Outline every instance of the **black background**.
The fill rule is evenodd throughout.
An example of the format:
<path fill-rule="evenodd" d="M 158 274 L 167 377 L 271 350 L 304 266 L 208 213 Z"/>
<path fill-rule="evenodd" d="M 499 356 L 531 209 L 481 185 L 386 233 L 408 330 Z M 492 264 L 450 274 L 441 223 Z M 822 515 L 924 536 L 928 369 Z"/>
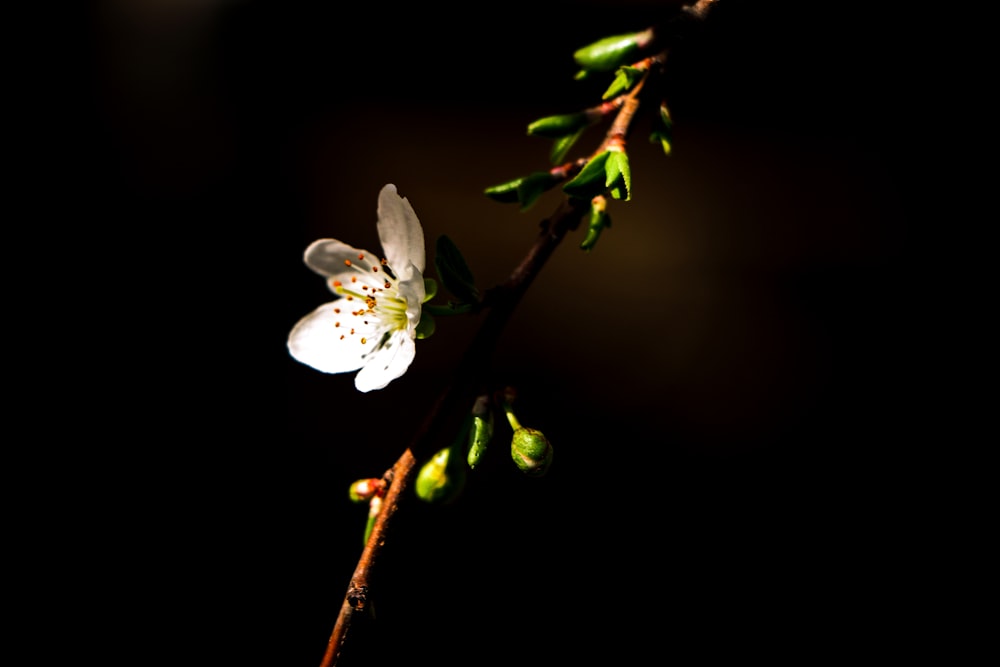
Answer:
<path fill-rule="evenodd" d="M 376 621 L 356 626 L 342 665 L 372 665 L 412 659 L 450 666 L 480 661 L 622 663 L 647 658 L 851 655 L 863 642 L 893 634 L 886 622 L 906 601 L 895 541 L 908 519 L 899 489 L 907 480 L 912 434 L 921 428 L 909 247 L 919 206 L 911 115 L 919 100 L 905 18 L 843 4 L 723 2 L 702 35 L 671 54 L 669 99 L 675 122 L 675 153 L 667 159 L 637 129 L 631 143 L 633 202 L 611 204 L 612 226 L 589 255 L 572 235 L 544 269 L 500 341 L 494 377 L 519 388 L 520 421 L 545 431 L 557 451 L 549 476 L 526 480 L 508 462 L 504 429 L 457 505 L 433 508 L 411 498 L 397 517 L 375 578 Z M 518 2 L 473 9 L 413 3 L 400 7 L 258 0 L 162 3 L 104 1 L 87 13 L 86 48 L 76 66 L 85 74 L 77 173 L 83 203 L 101 222 L 88 235 L 115 248 L 98 272 L 124 373 L 109 418 L 156 463 L 135 464 L 125 484 L 156 498 L 144 528 L 176 536 L 160 545 L 192 580 L 175 633 L 202 635 L 284 667 L 318 665 L 361 547 L 365 508 L 347 501 L 347 486 L 356 478 L 378 476 L 395 462 L 474 331 L 475 321 L 440 321 L 407 374 L 380 392 L 359 394 L 350 375 L 324 376 L 287 357 L 285 338 L 297 319 L 330 298 L 325 286 L 300 260 L 309 241 L 330 236 L 378 252 L 374 204 L 381 185 L 394 182 L 421 218 L 429 243 L 445 232 L 459 244 L 483 288 L 502 281 L 534 240 L 538 221 L 555 210 L 555 192 L 524 213 L 485 198 L 481 189 L 546 166 L 548 142 L 524 135 L 527 122 L 594 104 L 606 85 L 573 81 L 572 51 L 600 37 L 644 28 L 677 6 L 676 2 Z"/>

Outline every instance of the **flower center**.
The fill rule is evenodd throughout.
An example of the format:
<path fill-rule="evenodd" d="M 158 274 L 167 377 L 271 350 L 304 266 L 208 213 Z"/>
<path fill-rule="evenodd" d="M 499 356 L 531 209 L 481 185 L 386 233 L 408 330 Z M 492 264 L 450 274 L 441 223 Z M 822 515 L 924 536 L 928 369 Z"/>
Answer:
<path fill-rule="evenodd" d="M 351 305 L 343 311 L 344 315 L 361 319 L 360 326 L 350 327 L 350 320 L 335 320 L 335 327 L 343 327 L 349 332 L 341 335 L 341 339 L 354 334 L 356 328 L 371 331 L 371 320 L 378 321 L 377 328 L 387 330 L 378 344 L 384 343 L 390 331 L 405 328 L 408 324 L 406 299 L 400 294 L 395 273 L 384 259 L 375 263 L 363 253 L 358 253 L 357 260 L 345 259 L 345 266 L 352 268 L 358 274 L 350 276 L 350 281 L 346 284 L 339 280 L 333 281 L 332 286 L 335 293 L 344 297 Z M 335 308 L 334 313 L 342 314 L 341 308 Z M 365 344 L 369 341 L 362 336 L 361 343 Z"/>

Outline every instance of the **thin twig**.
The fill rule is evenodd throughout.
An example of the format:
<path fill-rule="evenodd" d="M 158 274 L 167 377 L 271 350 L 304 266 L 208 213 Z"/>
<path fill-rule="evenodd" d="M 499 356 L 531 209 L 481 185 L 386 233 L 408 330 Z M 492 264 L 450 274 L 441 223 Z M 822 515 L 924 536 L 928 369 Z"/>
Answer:
<path fill-rule="evenodd" d="M 443 419 L 462 400 L 469 402 L 480 372 L 487 367 L 500 335 L 522 297 L 567 233 L 577 229 L 591 202 L 566 197 L 550 218 L 542 221 L 540 233 L 526 255 L 504 283 L 490 290 L 485 301 L 489 307 L 486 317 L 458 366 L 452 380 L 439 396 L 405 451 L 383 477 L 386 487 L 382 505 L 350 581 L 320 667 L 334 667 L 342 653 L 354 616 L 367 610 L 372 592 L 372 574 L 378 555 L 386 542 L 387 531 L 416 472 L 418 457 L 428 453 Z M 674 20 L 656 28 L 654 39 L 658 48 L 665 48 L 690 32 L 689 27 L 702 22 L 719 0 L 698 0 L 694 4 L 684 7 Z M 601 146 L 613 141 L 623 141 L 637 110 L 640 85 L 627 96 Z"/>
<path fill-rule="evenodd" d="M 551 218 L 541 223 L 541 231 L 532 247 L 504 284 L 495 289 L 490 310 L 457 369 L 452 382 L 444 389 L 408 447 L 384 477 L 387 485 L 381 508 L 352 577 L 320 667 L 331 667 L 335 665 L 343 649 L 354 615 L 367 609 L 371 592 L 371 576 L 377 556 L 385 543 L 388 524 L 399 508 L 401 500 L 417 469 L 415 452 L 424 452 L 432 441 L 441 416 L 447 414 L 462 397 L 468 397 L 476 379 L 478 371 L 490 357 L 502 332 L 518 302 L 567 232 L 577 228 L 590 203 L 566 198 Z"/>

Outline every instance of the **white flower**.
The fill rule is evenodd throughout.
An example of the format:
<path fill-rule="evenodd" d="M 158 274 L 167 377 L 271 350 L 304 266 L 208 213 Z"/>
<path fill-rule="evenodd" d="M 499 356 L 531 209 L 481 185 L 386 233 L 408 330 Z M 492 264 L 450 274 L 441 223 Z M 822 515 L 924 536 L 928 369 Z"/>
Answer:
<path fill-rule="evenodd" d="M 388 383 L 404 374 L 415 357 L 416 330 L 421 318 L 421 307 L 425 297 L 423 274 L 425 267 L 425 247 L 422 227 L 409 201 L 399 196 L 394 185 L 386 184 L 379 193 L 377 230 L 385 256 L 381 260 L 374 254 L 333 239 L 321 239 L 310 244 L 303 256 L 307 266 L 327 279 L 328 286 L 340 298 L 322 305 L 299 321 L 290 332 L 287 344 L 290 354 L 297 360 L 325 373 L 341 373 L 360 369 L 355 378 L 355 387 L 363 392 L 384 388 Z"/>

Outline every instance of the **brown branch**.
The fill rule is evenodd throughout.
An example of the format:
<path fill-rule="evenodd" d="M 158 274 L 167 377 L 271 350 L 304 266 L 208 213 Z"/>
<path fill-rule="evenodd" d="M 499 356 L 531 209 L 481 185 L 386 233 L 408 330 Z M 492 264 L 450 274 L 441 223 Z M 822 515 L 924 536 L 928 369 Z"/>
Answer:
<path fill-rule="evenodd" d="M 342 653 L 354 616 L 367 610 L 372 592 L 372 575 L 378 555 L 385 544 L 390 522 L 399 509 L 401 501 L 416 473 L 418 459 L 429 452 L 445 417 L 464 400 L 471 406 L 471 397 L 481 370 L 487 367 L 500 335 L 522 297 L 568 232 L 577 229 L 591 202 L 566 197 L 551 216 L 540 223 L 540 233 L 526 255 L 504 283 L 490 290 L 484 302 L 490 307 L 483 323 L 460 362 L 451 381 L 440 394 L 407 448 L 383 478 L 386 486 L 380 510 L 351 579 L 320 667 L 334 667 Z M 654 29 L 654 41 L 658 48 L 665 48 L 691 32 L 689 26 L 701 23 L 719 0 L 700 0 L 683 8 L 679 15 L 663 26 Z M 638 107 L 639 84 L 626 98 L 602 144 L 624 140 Z"/>
<path fill-rule="evenodd" d="M 453 380 L 442 392 L 408 447 L 384 477 L 387 487 L 379 514 L 353 574 L 320 667 L 331 667 L 336 664 L 342 651 L 355 614 L 364 612 L 368 607 L 371 591 L 371 576 L 378 555 L 385 542 L 389 523 L 398 510 L 404 493 L 409 486 L 417 469 L 417 453 L 425 452 L 434 440 L 442 415 L 448 414 L 461 399 L 469 397 L 479 372 L 489 359 L 504 328 L 519 301 L 551 255 L 569 231 L 576 229 L 590 203 L 566 197 L 550 219 L 541 222 L 541 232 L 524 258 L 502 285 L 494 289 L 491 299 L 492 304 L 483 323 L 458 366 Z"/>

